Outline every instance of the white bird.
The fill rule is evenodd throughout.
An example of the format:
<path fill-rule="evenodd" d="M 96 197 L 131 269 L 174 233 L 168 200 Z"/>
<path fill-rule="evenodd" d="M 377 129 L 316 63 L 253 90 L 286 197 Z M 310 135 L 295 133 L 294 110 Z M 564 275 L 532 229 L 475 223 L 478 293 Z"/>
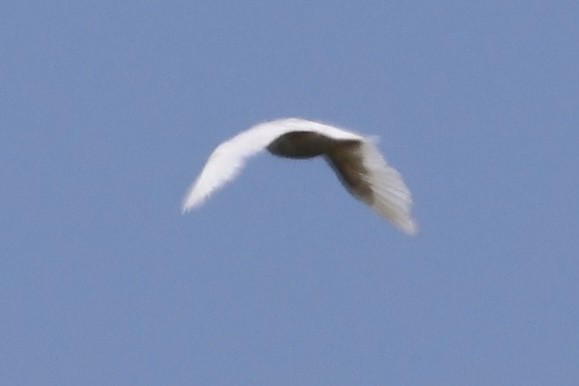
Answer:
<path fill-rule="evenodd" d="M 302 159 L 322 156 L 333 169 L 346 189 L 355 197 L 364 202 L 397 227 L 410 234 L 416 233 L 417 227 L 410 215 L 412 203 L 411 194 L 397 171 L 388 165 L 376 147 L 373 139 L 329 125 L 297 118 L 288 118 L 258 124 L 222 143 L 213 151 L 196 181 L 192 184 L 183 201 L 182 209 L 184 213 L 200 205 L 215 191 L 236 177 L 247 159 L 263 150 L 267 150 L 274 155 L 287 158 Z"/>

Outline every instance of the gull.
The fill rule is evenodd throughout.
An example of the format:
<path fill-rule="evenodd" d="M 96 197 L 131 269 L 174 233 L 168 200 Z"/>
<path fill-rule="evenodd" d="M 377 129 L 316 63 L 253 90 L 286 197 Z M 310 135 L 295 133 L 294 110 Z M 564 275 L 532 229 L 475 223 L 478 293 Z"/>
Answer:
<path fill-rule="evenodd" d="M 376 138 L 366 137 L 359 134 L 326 124 L 298 118 L 285 118 L 258 124 L 242 132 L 219 145 L 210 156 L 198 177 L 191 186 L 183 199 L 182 208 L 183 214 L 202 205 L 209 196 L 237 176 L 247 160 L 265 149 L 275 156 L 293 159 L 307 159 L 320 156 L 330 165 L 345 188 L 356 198 L 365 203 L 398 228 L 409 234 L 415 234 L 417 227 L 410 214 L 412 203 L 411 194 L 397 170 L 388 165 L 376 146 Z"/>

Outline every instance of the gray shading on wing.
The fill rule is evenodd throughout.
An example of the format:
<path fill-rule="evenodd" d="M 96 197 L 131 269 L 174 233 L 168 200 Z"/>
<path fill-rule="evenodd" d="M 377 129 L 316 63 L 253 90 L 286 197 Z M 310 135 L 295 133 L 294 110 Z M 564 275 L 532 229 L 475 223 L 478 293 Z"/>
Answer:
<path fill-rule="evenodd" d="M 360 141 L 336 141 L 335 145 L 330 152 L 326 154 L 326 160 L 334 170 L 342 183 L 351 194 L 371 207 L 383 217 L 387 219 L 400 229 L 410 234 L 416 233 L 417 227 L 410 215 L 412 200 L 410 192 L 404 183 L 400 175 L 394 168 L 390 167 L 370 139 L 365 139 Z"/>

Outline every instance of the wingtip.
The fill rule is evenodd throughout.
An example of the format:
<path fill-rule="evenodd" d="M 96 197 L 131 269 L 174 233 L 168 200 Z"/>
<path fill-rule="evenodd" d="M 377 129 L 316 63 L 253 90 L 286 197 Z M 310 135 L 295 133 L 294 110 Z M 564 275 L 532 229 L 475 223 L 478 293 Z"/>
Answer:
<path fill-rule="evenodd" d="M 199 203 L 197 202 L 192 202 L 189 200 L 185 200 L 182 205 L 181 208 L 181 213 L 184 215 L 192 211 L 195 207 L 199 205 Z"/>
<path fill-rule="evenodd" d="M 188 197 L 187 198 L 186 196 L 181 205 L 181 214 L 184 215 L 190 212 L 194 205 L 193 205 L 189 202 Z"/>
<path fill-rule="evenodd" d="M 196 206 L 200 205 L 203 200 L 199 198 L 194 186 L 191 187 L 187 193 L 183 198 L 181 204 L 181 212 L 182 214 L 186 214 L 196 207 Z"/>
<path fill-rule="evenodd" d="M 401 228 L 404 232 L 410 236 L 413 236 L 417 234 L 419 230 L 419 229 L 416 223 L 415 222 L 411 220 L 408 224 L 406 224 L 402 227 Z"/>
<path fill-rule="evenodd" d="M 188 194 L 183 200 L 181 207 L 181 212 L 182 214 L 186 214 L 190 212 L 194 209 L 200 206 L 204 201 L 204 199 L 200 199 L 197 197 L 190 194 Z"/>

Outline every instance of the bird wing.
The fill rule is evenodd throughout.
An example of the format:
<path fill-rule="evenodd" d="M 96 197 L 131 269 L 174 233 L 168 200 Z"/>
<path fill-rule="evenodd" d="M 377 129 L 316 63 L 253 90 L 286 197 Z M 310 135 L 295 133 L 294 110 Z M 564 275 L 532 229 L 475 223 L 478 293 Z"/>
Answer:
<path fill-rule="evenodd" d="M 326 158 L 344 185 L 354 196 L 368 204 L 382 216 L 407 233 L 414 234 L 417 229 L 416 225 L 410 215 L 412 203 L 411 195 L 400 174 L 393 167 L 389 166 L 371 139 L 366 139 L 361 141 L 337 143 L 335 148 Z"/>
<path fill-rule="evenodd" d="M 281 135 L 294 131 L 307 131 L 316 132 L 335 139 L 362 139 L 359 135 L 327 125 L 311 121 L 294 118 L 287 118 L 258 124 L 222 143 L 213 151 L 199 176 L 189 189 L 183 201 L 182 210 L 186 212 L 200 205 L 215 191 L 236 177 L 244 165 L 247 159 L 263 150 L 272 142 Z"/>

